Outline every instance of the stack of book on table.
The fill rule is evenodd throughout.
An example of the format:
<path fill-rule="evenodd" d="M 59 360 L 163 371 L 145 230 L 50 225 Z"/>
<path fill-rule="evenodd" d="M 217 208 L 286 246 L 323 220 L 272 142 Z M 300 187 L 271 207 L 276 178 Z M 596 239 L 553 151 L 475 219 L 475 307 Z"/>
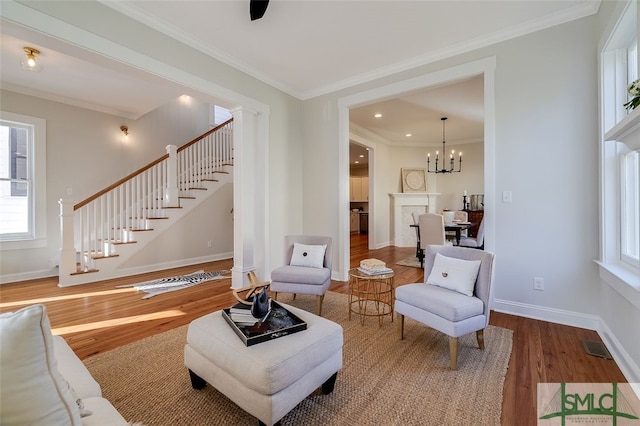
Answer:
<path fill-rule="evenodd" d="M 384 261 L 376 259 L 366 259 L 361 261 L 358 269 L 361 273 L 369 275 L 380 275 L 384 274 L 393 273 L 393 269 L 387 267 Z"/>
<path fill-rule="evenodd" d="M 241 326 L 253 325 L 258 322 L 264 322 L 269 315 L 271 311 L 271 299 L 269 299 L 269 309 L 266 315 L 262 316 L 264 317 L 255 318 L 251 312 L 251 305 L 247 305 L 240 302 L 236 304 L 229 308 L 228 314 L 230 319 L 235 323 Z"/>

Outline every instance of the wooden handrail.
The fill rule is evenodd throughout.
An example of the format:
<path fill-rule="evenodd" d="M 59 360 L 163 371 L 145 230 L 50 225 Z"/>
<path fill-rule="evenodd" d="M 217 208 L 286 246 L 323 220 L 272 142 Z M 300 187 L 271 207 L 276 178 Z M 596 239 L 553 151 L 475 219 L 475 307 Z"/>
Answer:
<path fill-rule="evenodd" d="M 74 205 L 74 211 L 79 209 L 93 201 L 124 183 L 149 169 L 168 158 L 170 154 L 164 154 L 163 156 L 112 184 L 84 200 Z M 200 136 L 177 149 L 177 153 L 185 149 L 233 121 L 233 117 L 225 122 L 217 126 Z"/>
<path fill-rule="evenodd" d="M 98 192 L 84 200 L 74 206 L 74 211 L 79 209 L 122 184 L 147 170 L 168 158 L 170 154 L 164 154 L 163 156 L 134 172 Z"/>
<path fill-rule="evenodd" d="M 177 149 L 177 153 L 183 150 L 196 143 L 202 139 L 218 130 L 233 121 L 233 118 L 230 118 L 230 119 L 208 131 L 202 135 L 187 143 Z"/>
<path fill-rule="evenodd" d="M 169 158 L 169 154 L 164 154 L 163 156 L 130 174 L 124 177 L 118 181 L 97 192 L 88 198 L 73 206 L 73 210 L 75 211 L 81 208 L 131 179 L 148 170 L 157 164 Z M 200 136 L 178 148 L 177 153 L 187 148 L 233 121 L 233 116 L 231 118 Z"/>

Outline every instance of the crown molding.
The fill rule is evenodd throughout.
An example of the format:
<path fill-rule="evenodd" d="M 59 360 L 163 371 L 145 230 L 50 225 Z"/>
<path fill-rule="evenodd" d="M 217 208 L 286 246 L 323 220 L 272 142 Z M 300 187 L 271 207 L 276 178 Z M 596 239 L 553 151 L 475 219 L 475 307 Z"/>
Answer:
<path fill-rule="evenodd" d="M 478 37 L 472 41 L 461 43 L 385 67 L 344 79 L 328 85 L 304 91 L 299 91 L 282 81 L 277 80 L 261 72 L 235 57 L 213 46 L 209 45 L 162 20 L 151 16 L 131 3 L 98 0 L 103 4 L 142 23 L 211 57 L 294 97 L 300 100 L 305 100 L 324 95 L 390 75 L 482 48 L 511 39 L 555 26 L 592 15 L 598 12 L 602 0 L 588 0 L 571 8 L 482 37 Z"/>

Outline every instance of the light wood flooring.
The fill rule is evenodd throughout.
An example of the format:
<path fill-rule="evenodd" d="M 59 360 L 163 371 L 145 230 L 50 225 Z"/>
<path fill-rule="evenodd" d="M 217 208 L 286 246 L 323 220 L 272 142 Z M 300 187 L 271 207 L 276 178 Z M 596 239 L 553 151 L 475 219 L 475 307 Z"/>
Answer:
<path fill-rule="evenodd" d="M 199 269 L 214 271 L 232 268 L 232 260 L 226 260 L 65 288 L 57 288 L 57 277 L 0 285 L 0 313 L 15 310 L 33 303 L 46 304 L 54 333 L 62 335 L 81 359 L 185 324 L 202 315 L 230 306 L 234 299 L 229 288 L 231 280 L 223 280 L 142 300 L 142 293 L 116 286 L 193 272 Z M 582 348 L 581 340 L 601 340 L 595 331 L 555 324 L 496 312 L 492 312 L 490 324 L 513 330 L 513 349 L 504 386 L 502 425 L 536 425 L 536 387 L 538 382 L 627 382 L 615 362 L 587 355 Z M 378 258 L 394 268 L 396 285 L 423 281 L 422 269 L 397 265 L 396 262 L 412 255 L 415 249 L 388 247 L 377 250 L 367 250 L 367 234 L 354 234 L 351 238 L 351 266 L 356 267 L 363 258 Z M 330 291 L 346 293 L 348 288 L 347 282 L 333 281 Z"/>

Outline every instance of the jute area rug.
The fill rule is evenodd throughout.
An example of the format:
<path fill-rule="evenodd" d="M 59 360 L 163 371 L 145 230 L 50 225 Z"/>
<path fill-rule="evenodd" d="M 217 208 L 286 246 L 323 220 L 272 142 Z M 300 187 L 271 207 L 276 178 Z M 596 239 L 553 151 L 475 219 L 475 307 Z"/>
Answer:
<path fill-rule="evenodd" d="M 405 322 L 405 340 L 398 340 L 396 325 L 388 317 L 380 328 L 377 319 L 367 318 L 363 326 L 357 316 L 348 321 L 347 295 L 327 292 L 323 306 L 323 316 L 341 324 L 344 330 L 343 367 L 338 376 L 334 392 L 325 396 L 318 391 L 307 398 L 282 419 L 281 425 L 500 425 L 503 385 L 512 346 L 512 331 L 492 326 L 485 330 L 485 351 L 478 350 L 474 333 L 459 339 L 458 371 L 449 371 L 449 349 L 447 336 L 407 318 Z M 254 425 L 258 422 L 209 385 L 202 390 L 193 390 L 183 360 L 187 326 L 178 328 L 86 359 L 85 364 L 102 388 L 103 394 L 128 421 L 149 425 Z M 290 295 L 284 294 L 278 300 L 314 312 L 315 303 L 314 297 L 299 295 L 294 302 Z"/>

